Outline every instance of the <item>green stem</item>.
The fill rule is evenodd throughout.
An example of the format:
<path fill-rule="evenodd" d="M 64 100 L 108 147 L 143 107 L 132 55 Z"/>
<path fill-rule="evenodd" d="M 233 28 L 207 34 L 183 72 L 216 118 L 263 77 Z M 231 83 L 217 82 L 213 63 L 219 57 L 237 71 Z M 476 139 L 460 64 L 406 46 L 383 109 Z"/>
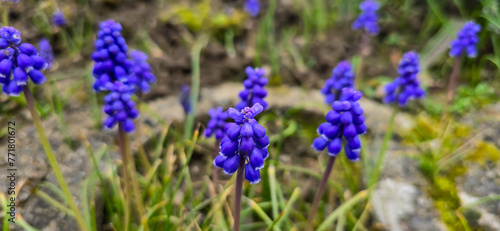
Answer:
<path fill-rule="evenodd" d="M 9 20 L 9 6 L 6 6 L 8 5 L 4 3 L 2 8 L 3 8 L 2 16 L 3 24 L 4 26 L 8 26 Z"/>
<path fill-rule="evenodd" d="M 360 56 L 356 72 L 355 83 L 356 90 L 357 89 L 361 89 L 363 84 L 362 80 L 363 76 L 364 59 L 368 56 L 369 50 L 370 38 L 366 31 L 361 35 L 360 52 Z"/>
<path fill-rule="evenodd" d="M 335 160 L 335 156 L 330 156 L 327 165 L 320 183 L 314 199 L 313 204 L 310 210 L 307 222 L 306 230 L 309 231 L 313 230 L 313 221 L 318 209 L 319 203 L 320 202 L 326 187 L 327 182 L 333 168 Z"/>
<path fill-rule="evenodd" d="M 41 124 L 41 120 L 36 110 L 35 105 L 35 101 L 31 91 L 27 85 L 23 89 L 28 108 L 30 112 L 42 145 L 52 169 L 62 190 L 63 191 L 71 209 L 73 212 L 80 228 L 83 231 L 87 231 L 88 227 L 84 221 L 83 217 L 75 202 L 73 197 L 65 180 L 60 169 L 48 139 Z"/>
<path fill-rule="evenodd" d="M 130 141 L 128 135 L 125 131 L 122 124 L 119 122 L 119 129 L 120 149 L 122 156 L 124 164 L 124 168 L 126 172 L 130 173 L 129 177 L 132 187 L 133 193 L 135 196 L 137 209 L 139 214 L 141 225 L 142 223 L 145 231 L 148 227 L 146 223 L 146 214 L 140 191 L 140 189 L 136 175 L 136 171 L 135 166 L 133 159 L 128 159 L 132 157 L 130 147 Z"/>
<path fill-rule="evenodd" d="M 205 43 L 207 42 L 208 38 L 206 35 L 201 35 L 196 41 L 191 51 L 192 78 L 190 99 L 191 103 L 192 110 L 190 114 L 188 114 L 186 121 L 184 133 L 184 140 L 187 140 L 191 138 L 192 133 L 194 125 L 194 121 L 197 107 L 198 100 L 200 87 L 200 56 L 201 50 Z"/>
<path fill-rule="evenodd" d="M 245 160 L 246 159 L 241 156 L 239 160 L 239 165 L 237 173 L 235 189 L 234 213 L 234 226 L 233 230 L 235 231 L 239 231 L 240 229 L 240 223 L 241 205 L 242 189 L 243 183 L 243 179 L 245 164 Z"/>
<path fill-rule="evenodd" d="M 457 77 L 459 72 L 462 56 L 461 56 L 457 58 L 456 57 L 455 62 L 449 80 L 447 92 L 447 96 L 445 104 L 443 108 L 443 115 L 444 117 L 447 113 L 447 110 L 448 106 L 452 100 L 453 100 L 456 86 Z"/>
<path fill-rule="evenodd" d="M 385 162 L 385 158 L 387 151 L 389 143 L 392 137 L 393 127 L 396 115 L 398 111 L 397 109 L 394 109 L 389 122 L 380 151 L 374 170 L 369 186 L 371 186 L 377 182 L 384 163 Z"/>
<path fill-rule="evenodd" d="M 124 179 L 123 181 L 124 185 L 125 202 L 124 219 L 124 226 L 125 224 L 124 230 L 127 231 L 129 230 L 130 218 L 131 209 L 130 196 L 130 178 L 128 168 L 128 162 L 126 152 L 126 133 L 121 131 L 123 131 L 121 124 L 119 124 L 119 128 L 118 139 L 120 152 L 123 161 L 122 172 Z"/>

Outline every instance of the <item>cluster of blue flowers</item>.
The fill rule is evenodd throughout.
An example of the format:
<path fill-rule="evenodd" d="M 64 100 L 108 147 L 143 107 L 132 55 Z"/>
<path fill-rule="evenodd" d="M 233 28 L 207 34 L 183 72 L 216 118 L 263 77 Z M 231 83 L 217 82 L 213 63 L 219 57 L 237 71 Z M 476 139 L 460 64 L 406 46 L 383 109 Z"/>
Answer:
<path fill-rule="evenodd" d="M 450 43 L 451 51 L 450 49 L 449 55 L 452 57 L 457 57 L 461 55 L 464 51 L 468 57 L 477 57 L 477 50 L 476 46 L 479 40 L 477 34 L 481 31 L 481 26 L 473 21 L 468 21 L 457 34 L 457 38 Z"/>
<path fill-rule="evenodd" d="M 104 123 L 104 127 L 110 129 L 114 127 L 116 123 L 120 123 L 123 125 L 123 129 L 127 132 L 132 132 L 135 130 L 135 126 L 132 120 L 139 117 L 139 112 L 135 107 L 135 103 L 131 98 L 133 93 L 133 89 L 129 86 L 121 82 L 117 81 L 109 85 L 110 92 L 104 97 L 105 106 L 104 107 L 104 111 L 108 116 Z"/>
<path fill-rule="evenodd" d="M 246 161 L 245 170 L 245 178 L 252 184 L 260 182 L 260 171 L 264 166 L 264 161 L 269 155 L 267 148 L 269 144 L 269 138 L 266 134 L 266 129 L 253 118 L 258 114 L 264 110 L 263 106 L 258 103 L 250 107 L 246 107 L 240 111 L 233 108 L 229 108 L 227 113 L 230 118 L 234 120 L 234 123 L 227 123 L 224 129 L 225 135 L 220 144 L 220 154 L 215 158 L 214 163 L 215 166 L 223 169 L 224 173 L 230 175 L 237 171 L 240 161 Z"/>
<path fill-rule="evenodd" d="M 113 20 L 108 20 L 100 23 L 100 29 L 97 35 L 97 39 L 95 42 L 96 51 L 92 54 L 92 58 L 95 62 L 93 74 L 96 79 L 93 87 L 98 92 L 106 90 L 111 90 L 107 88 L 113 87 L 110 84 L 118 81 L 130 84 L 130 75 L 132 74 L 133 64 L 128 55 L 128 47 L 125 40 L 121 34 L 122 26 Z"/>
<path fill-rule="evenodd" d="M 321 151 L 327 148 L 329 156 L 336 156 L 341 151 L 343 146 L 347 158 L 352 161 L 357 161 L 359 158 L 359 153 L 361 146 L 359 135 L 365 133 L 367 129 L 364 123 L 365 119 L 363 115 L 363 110 L 357 101 L 362 98 L 362 93 L 351 88 L 344 88 L 339 100 L 335 101 L 332 105 L 333 110 L 327 113 L 325 118 L 327 122 L 323 123 L 318 127 L 317 132 L 320 136 L 313 141 L 312 148 L 317 151 Z"/>
<path fill-rule="evenodd" d="M 50 69 L 52 66 L 55 59 L 54 58 L 54 53 L 52 49 L 52 47 L 47 39 L 43 38 L 41 39 L 40 39 L 38 44 L 39 48 L 39 54 L 42 58 L 47 64 L 47 69 Z"/>
<path fill-rule="evenodd" d="M 19 31 L 12 27 L 2 27 L 0 30 L 0 84 L 4 86 L 2 89 L 5 94 L 15 96 L 19 95 L 23 88 L 28 83 L 28 79 L 30 79 L 36 84 L 43 84 L 46 80 L 44 74 L 40 71 L 45 69 L 47 65 L 43 58 L 39 56 L 37 49 L 32 44 L 26 43 L 21 43 L 21 35 Z"/>
<path fill-rule="evenodd" d="M 241 102 L 236 105 L 236 109 L 241 110 L 246 107 L 251 107 L 255 104 L 259 103 L 265 110 L 269 104 L 263 98 L 267 96 L 267 92 L 264 87 L 267 85 L 268 81 L 266 77 L 264 77 L 265 74 L 265 70 L 261 68 L 257 68 L 247 67 L 245 71 L 248 77 L 243 83 L 245 89 L 240 92 L 239 95 Z"/>
<path fill-rule="evenodd" d="M 244 4 L 244 7 L 245 11 L 249 13 L 252 17 L 256 17 L 259 13 L 261 7 L 260 4 L 259 0 L 246 0 Z"/>
<path fill-rule="evenodd" d="M 359 6 L 362 11 L 362 12 L 355 21 L 352 26 L 352 28 L 356 30 L 361 29 L 365 29 L 369 34 L 374 35 L 378 34 L 380 30 L 380 28 L 378 24 L 378 16 L 377 12 L 380 6 L 380 5 L 377 1 L 371 0 L 365 0 Z"/>
<path fill-rule="evenodd" d="M 67 26 L 67 21 L 64 14 L 61 10 L 56 10 L 52 16 L 52 24 L 59 27 L 63 27 Z"/>
<path fill-rule="evenodd" d="M 333 69 L 331 78 L 325 81 L 325 84 L 321 90 L 321 93 L 325 95 L 325 104 L 331 104 L 340 97 L 341 91 L 344 88 L 354 88 L 354 79 L 355 75 L 352 67 L 348 61 L 342 61 Z"/>
<path fill-rule="evenodd" d="M 147 61 L 148 55 L 140 51 L 135 50 L 130 53 L 133 63 L 133 69 L 134 75 L 131 76 L 132 82 L 136 91 L 139 91 L 143 93 L 146 93 L 150 91 L 150 85 L 156 82 L 156 76 L 151 72 L 151 67 Z"/>
<path fill-rule="evenodd" d="M 408 100 L 416 98 L 422 98 L 425 94 L 424 90 L 420 86 L 418 78 L 419 68 L 419 59 L 418 55 L 415 51 L 411 51 L 404 54 L 402 59 L 400 60 L 399 65 L 398 71 L 399 75 L 394 81 L 390 83 L 385 86 L 386 95 L 384 98 L 384 103 L 391 103 L 397 100 L 399 106 L 402 107 L 406 106 Z"/>
<path fill-rule="evenodd" d="M 224 111 L 222 107 L 219 107 L 215 108 L 211 108 L 208 112 L 211 118 L 207 124 L 207 127 L 205 131 L 205 137 L 209 137 L 215 134 L 215 136 L 217 140 L 221 140 L 225 135 L 224 130 L 225 124 L 226 126 L 226 121 L 228 118 L 227 112 Z"/>

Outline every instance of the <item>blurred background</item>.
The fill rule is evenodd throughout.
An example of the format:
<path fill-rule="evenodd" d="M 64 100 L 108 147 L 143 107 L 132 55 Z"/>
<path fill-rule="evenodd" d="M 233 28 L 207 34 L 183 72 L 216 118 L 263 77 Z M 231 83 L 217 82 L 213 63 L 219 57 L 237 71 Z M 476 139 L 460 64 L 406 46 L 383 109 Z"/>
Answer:
<path fill-rule="evenodd" d="M 110 158 L 97 163 L 103 174 L 111 173 L 118 156 L 114 131 L 102 130 L 101 99 L 92 90 L 92 54 L 99 21 L 114 19 L 123 26 L 123 35 L 131 49 L 141 50 L 149 54 L 149 61 L 158 80 L 144 99 L 140 121 L 144 123 L 140 137 L 133 137 L 134 151 L 141 142 L 152 160 L 165 157 L 170 150 L 181 159 L 172 159 L 171 175 L 175 181 L 182 158 L 175 144 L 182 136 L 185 115 L 179 102 L 182 86 L 192 84 L 193 70 L 199 70 L 201 83 L 199 103 L 194 114 L 197 128 L 202 132 L 208 119 L 207 109 L 218 106 L 235 107 L 247 66 L 263 67 L 269 80 L 269 110 L 258 119 L 268 130 L 271 140 L 269 165 L 273 165 L 274 177 L 265 174 L 260 185 L 245 185 L 245 196 L 259 203 L 264 213 L 273 214 L 270 208 L 272 181 L 280 185 L 278 200 L 284 204 L 299 186 L 301 193 L 286 221 L 281 224 L 281 230 L 301 230 L 327 157 L 326 153 L 317 154 L 310 146 L 316 136 L 316 129 L 329 109 L 319 91 L 339 61 L 348 60 L 358 69 L 363 32 L 353 30 L 350 26 L 360 12 L 358 0 L 261 0 L 258 12 L 254 17 L 246 11 L 244 0 L 86 0 L 21 0 L 17 3 L 2 2 L 3 20 L 21 32 L 23 41 L 37 45 L 40 39 L 46 38 L 54 50 L 55 62 L 46 73 L 48 82 L 34 89 L 38 110 L 73 193 L 81 204 L 89 203 L 89 194 L 93 200 L 100 230 L 116 230 L 109 225 L 116 218 L 105 211 L 101 185 L 92 180 L 94 166 L 87 152 L 89 145 L 97 153 L 108 153 Z M 359 74 L 364 78 L 360 88 L 364 95 L 362 102 L 369 132 L 364 137 L 363 160 L 351 164 L 344 156 L 337 162 L 317 218 L 319 222 L 344 202 L 368 186 L 392 110 L 390 106 L 382 104 L 383 86 L 397 76 L 397 65 L 404 52 L 416 50 L 421 60 L 419 77 L 427 95 L 399 112 L 381 177 L 370 196 L 354 206 L 343 210 L 330 230 L 427 230 L 500 230 L 500 166 L 500 101 L 500 3 L 496 0 L 457 0 L 449 1 L 427 0 L 380 0 L 380 34 L 371 37 Z M 2 94 L 0 98 L 0 147 L 5 151 L 8 120 L 18 122 L 20 186 L 18 211 L 27 223 L 40 230 L 72 230 L 75 222 L 46 199 L 58 196 L 50 186 L 55 180 L 39 144 L 23 97 L 8 97 Z M 175 198 L 175 213 L 182 214 L 197 206 L 185 198 L 207 198 L 211 197 L 203 182 L 212 175 L 211 162 L 219 151 L 215 139 L 200 138 L 189 163 L 190 182 L 182 184 L 179 194 Z M 462 58 L 455 97 L 446 109 L 452 118 L 442 121 L 447 84 L 455 59 L 448 57 L 449 45 L 467 20 L 473 20 L 482 26 L 477 58 Z M 251 224 L 243 230 L 265 230 L 267 226 L 260 214 L 250 209 L 244 221 Z M 199 226 L 204 230 L 223 230 L 225 221 L 204 220 L 208 223 Z M 215 186 L 215 193 L 231 178 L 220 171 Z M 53 25 L 53 15 L 61 12 L 67 20 L 66 25 Z M 202 222 L 211 209 L 198 211 Z M 189 221 L 177 223 L 178 230 L 189 226 Z M 225 214 L 220 207 L 215 213 Z M 146 171 L 138 164 L 139 171 Z"/>

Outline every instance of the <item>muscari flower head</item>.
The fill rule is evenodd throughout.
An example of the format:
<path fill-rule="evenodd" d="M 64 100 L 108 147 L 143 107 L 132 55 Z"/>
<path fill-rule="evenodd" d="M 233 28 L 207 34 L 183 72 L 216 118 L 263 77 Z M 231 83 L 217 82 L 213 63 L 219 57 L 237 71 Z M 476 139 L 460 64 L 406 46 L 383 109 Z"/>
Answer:
<path fill-rule="evenodd" d="M 241 102 L 236 105 L 236 109 L 241 110 L 246 107 L 250 107 L 258 102 L 265 110 L 268 104 L 263 98 L 267 96 L 267 92 L 264 87 L 269 82 L 265 76 L 265 70 L 261 68 L 257 68 L 247 67 L 245 71 L 248 77 L 243 83 L 245 89 L 240 92 L 239 95 Z"/>
<path fill-rule="evenodd" d="M 59 27 L 64 27 L 68 24 L 67 23 L 65 16 L 63 12 L 59 10 L 57 10 L 52 16 L 52 24 Z"/>
<path fill-rule="evenodd" d="M 234 123 L 227 123 L 224 129 L 225 135 L 220 144 L 220 152 L 213 162 L 216 167 L 222 168 L 224 173 L 230 175 L 237 171 L 241 157 L 246 161 L 245 170 L 245 178 L 252 184 L 260 182 L 260 171 L 264 166 L 264 160 L 269 156 L 268 152 L 269 138 L 264 127 L 258 124 L 254 117 L 264 110 L 263 106 L 258 103 L 250 107 L 246 107 L 240 111 L 233 108 L 229 108 L 227 113 L 230 118 L 234 120 Z"/>
<path fill-rule="evenodd" d="M 468 21 L 457 34 L 457 38 L 450 43 L 451 51 L 450 49 L 449 55 L 452 57 L 456 57 L 460 56 L 464 51 L 468 57 L 477 57 L 477 50 L 476 46 L 479 40 L 477 34 L 481 31 L 481 26 L 473 21 Z"/>
<path fill-rule="evenodd" d="M 179 100 L 181 104 L 186 115 L 192 113 L 191 100 L 190 93 L 190 89 L 189 85 L 183 85 L 181 91 L 180 97 Z"/>
<path fill-rule="evenodd" d="M 325 104 L 331 104 L 340 97 L 341 91 L 344 88 L 353 88 L 354 84 L 354 77 L 355 75 L 352 69 L 352 67 L 348 61 L 342 61 L 333 69 L 331 78 L 325 81 L 325 84 L 321 91 L 325 96 Z"/>
<path fill-rule="evenodd" d="M 378 2 L 377 1 L 369 0 L 365 0 L 360 4 L 359 8 L 360 8 L 362 12 L 355 21 L 352 26 L 352 28 L 356 30 L 361 29 L 365 29 L 369 34 L 374 35 L 378 34 L 380 30 L 378 23 L 378 16 L 377 12 L 380 6 Z"/>
<path fill-rule="evenodd" d="M 261 7 L 260 4 L 259 0 L 246 0 L 244 4 L 244 8 L 252 17 L 256 17 L 257 16 L 259 12 Z"/>
<path fill-rule="evenodd" d="M 419 59 L 418 55 L 415 51 L 411 51 L 404 54 L 402 59 L 400 60 L 399 65 L 398 71 L 399 75 L 394 81 L 390 83 L 385 86 L 386 95 L 384 98 L 384 103 L 391 103 L 397 100 L 399 106 L 402 107 L 406 106 L 408 100 L 416 98 L 422 98 L 425 94 L 424 90 L 420 86 L 418 78 L 419 66 Z"/>
<path fill-rule="evenodd" d="M 12 27 L 2 27 L 0 30 L 0 84 L 3 85 L 2 91 L 6 94 L 16 96 L 23 90 L 23 86 L 27 85 L 29 78 L 36 84 L 41 84 L 47 80 L 41 71 L 47 67 L 47 63 L 39 55 L 37 50 L 32 44 L 26 43 L 21 43 L 21 35 L 19 31 Z"/>
<path fill-rule="evenodd" d="M 125 40 L 121 34 L 122 26 L 113 20 L 108 20 L 100 23 L 100 29 L 97 35 L 97 39 L 95 42 L 96 51 L 92 54 L 92 58 L 95 62 L 93 74 L 96 79 L 93 87 L 98 92 L 108 90 L 108 88 L 112 88 L 112 83 L 118 81 L 130 84 L 130 78 L 132 71 L 133 64 L 127 55 L 128 47 Z"/>
<path fill-rule="evenodd" d="M 205 132 L 205 137 L 211 137 L 214 133 L 217 140 L 221 140 L 224 136 L 225 135 L 224 130 L 225 124 L 226 126 L 226 121 L 228 117 L 227 112 L 224 112 L 222 107 L 219 107 L 215 108 L 211 108 L 208 112 L 211 118 L 208 123 Z"/>
<path fill-rule="evenodd" d="M 104 111 L 108 116 L 104 123 L 104 128 L 110 129 L 114 127 L 118 122 L 122 125 L 124 130 L 129 133 L 135 131 L 135 126 L 133 120 L 139 117 L 139 112 L 135 107 L 135 103 L 131 98 L 133 91 L 132 87 L 121 82 L 117 81 L 109 85 L 109 92 L 104 98 L 105 105 L 104 107 Z"/>
<path fill-rule="evenodd" d="M 344 88 L 340 97 L 339 100 L 333 102 L 332 106 L 333 110 L 328 112 L 325 118 L 327 122 L 323 123 L 318 127 L 317 132 L 320 136 L 313 141 L 312 148 L 319 152 L 327 148 L 329 156 L 336 156 L 343 148 L 347 158 L 352 161 L 357 161 L 359 158 L 359 153 L 361 146 L 359 135 L 365 133 L 367 129 L 364 123 L 365 119 L 363 115 L 363 109 L 357 101 L 362 97 L 362 93 L 351 88 Z"/>
<path fill-rule="evenodd" d="M 50 69 L 55 59 L 54 58 L 54 53 L 50 44 L 48 40 L 44 38 L 43 38 L 41 39 L 40 39 L 38 44 L 39 46 L 39 53 L 42 58 L 47 64 L 47 69 Z"/>
<path fill-rule="evenodd" d="M 131 78 L 131 82 L 133 83 L 135 90 L 141 92 L 146 93 L 150 91 L 150 85 L 156 82 L 156 76 L 152 73 L 151 68 L 147 61 L 148 57 L 145 53 L 140 51 L 134 50 L 130 53 L 133 63 L 133 68 L 134 74 Z"/>

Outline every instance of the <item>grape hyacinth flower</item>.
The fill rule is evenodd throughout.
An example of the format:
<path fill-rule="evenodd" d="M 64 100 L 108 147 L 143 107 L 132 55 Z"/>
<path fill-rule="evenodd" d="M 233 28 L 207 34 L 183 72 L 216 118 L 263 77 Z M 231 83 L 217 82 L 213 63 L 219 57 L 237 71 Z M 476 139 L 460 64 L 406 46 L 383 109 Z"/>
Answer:
<path fill-rule="evenodd" d="M 48 40 L 44 38 L 40 39 L 38 44 L 39 46 L 39 53 L 42 58 L 47 64 L 47 69 L 50 69 L 52 66 L 55 59 L 54 58 L 54 53 L 50 44 Z"/>
<path fill-rule="evenodd" d="M 134 75 L 130 78 L 132 78 L 131 82 L 133 82 L 135 90 L 142 93 L 146 93 L 150 91 L 150 86 L 156 82 L 156 76 L 152 73 L 151 68 L 147 61 L 149 56 L 143 52 L 134 50 L 130 53 L 133 63 L 133 67 Z"/>
<path fill-rule="evenodd" d="M 46 77 L 41 71 L 45 69 L 47 65 L 43 58 L 39 56 L 37 49 L 31 43 L 21 43 L 21 35 L 19 31 L 12 27 L 2 27 L 0 30 L 0 84 L 3 85 L 2 91 L 7 95 L 16 96 L 20 94 L 23 89 L 28 83 L 28 79 L 31 79 L 35 84 L 40 85 L 46 81 Z"/>
<path fill-rule="evenodd" d="M 258 103 L 250 107 L 246 107 L 240 111 L 234 108 L 229 108 L 227 112 L 229 118 L 233 119 L 235 123 L 227 123 L 224 128 L 225 135 L 222 140 L 220 146 L 220 152 L 214 161 L 214 165 L 219 168 L 222 168 L 224 173 L 230 175 L 237 171 L 240 161 L 247 161 L 245 167 L 245 178 L 252 184 L 260 182 L 260 174 L 259 170 L 264 167 L 264 160 L 269 156 L 268 152 L 269 138 L 266 134 L 266 129 L 253 118 L 258 114 L 263 111 L 263 106 Z"/>
<path fill-rule="evenodd" d="M 112 20 L 107 20 L 100 23 L 100 29 L 97 35 L 97 39 L 95 42 L 96 51 L 92 54 L 92 58 L 95 62 L 93 73 L 96 80 L 93 87 L 95 91 L 99 92 L 109 90 L 108 87 L 113 88 L 112 84 L 117 81 L 124 82 L 122 83 L 130 84 L 130 78 L 132 71 L 133 64 L 127 55 L 128 47 L 125 40 L 121 35 L 122 25 Z"/>
<path fill-rule="evenodd" d="M 404 54 L 402 59 L 400 60 L 399 65 L 398 71 L 399 75 L 394 81 L 390 83 L 385 86 L 386 95 L 384 98 L 384 103 L 391 103 L 397 100 L 399 106 L 404 108 L 407 104 L 408 100 L 418 98 L 422 98 L 425 94 L 424 90 L 420 86 L 418 78 L 419 68 L 419 59 L 418 55 L 415 51 L 411 51 Z"/>
<path fill-rule="evenodd" d="M 451 51 L 450 49 L 449 55 L 452 57 L 457 57 L 464 53 L 469 57 L 477 57 L 477 49 L 476 47 L 479 40 L 477 33 L 479 33 L 481 29 L 481 26 L 473 21 L 468 21 L 457 34 L 457 38 L 450 43 Z"/>
<path fill-rule="evenodd" d="M 306 227 L 308 231 L 313 229 L 313 224 L 314 217 L 318 209 L 319 203 L 324 192 L 326 185 L 334 164 L 336 156 L 343 149 L 346 156 L 350 161 L 358 161 L 361 147 L 361 142 L 358 135 L 365 133 L 367 129 L 364 123 L 365 119 L 363 115 L 363 109 L 357 101 L 362 98 L 362 93 L 351 88 L 344 88 L 339 99 L 333 102 L 332 107 L 333 110 L 328 112 L 325 118 L 327 122 L 323 123 L 318 127 L 317 131 L 320 136 L 313 141 L 312 148 L 317 151 L 323 151 L 326 147 L 330 156 L 314 199 L 308 218 Z"/>
<path fill-rule="evenodd" d="M 365 29 L 369 34 L 374 35 L 378 34 L 380 30 L 378 23 L 378 16 L 377 12 L 380 7 L 380 5 L 377 1 L 371 0 L 365 0 L 360 4 L 359 8 L 360 8 L 362 12 L 355 21 L 352 26 L 352 28 L 356 30 L 361 29 Z"/>
<path fill-rule="evenodd" d="M 216 108 L 211 108 L 208 112 L 211 118 L 208 123 L 205 132 L 205 137 L 209 137 L 215 134 L 215 136 L 217 140 L 221 140 L 225 135 L 224 130 L 225 124 L 226 126 L 226 121 L 228 118 L 227 112 L 224 112 L 222 107 L 218 107 Z"/>
<path fill-rule="evenodd" d="M 246 0 L 244 4 L 244 7 L 245 11 L 249 13 L 252 17 L 256 17 L 259 13 L 261 7 L 260 4 L 259 0 Z"/>
<path fill-rule="evenodd" d="M 192 112 L 190 89 L 189 85 L 183 85 L 181 90 L 180 99 L 179 98 L 180 104 L 181 104 L 186 115 L 191 114 Z"/>
<path fill-rule="evenodd" d="M 56 10 L 52 16 L 52 24 L 59 27 L 63 27 L 67 26 L 67 21 L 64 14 L 61 10 Z"/>
<path fill-rule="evenodd" d="M 234 214 L 234 226 L 232 230 L 239 231 L 240 221 L 241 201 L 243 181 L 243 177 L 253 185 L 261 181 L 260 171 L 264 166 L 264 161 L 269 155 L 268 150 L 269 142 L 269 138 L 264 127 L 258 124 L 254 117 L 265 109 L 258 102 L 251 107 L 246 107 L 240 111 L 234 108 L 229 108 L 227 112 L 229 118 L 233 119 L 234 123 L 227 123 L 224 129 L 225 135 L 220 144 L 220 152 L 213 162 L 216 167 L 222 168 L 224 173 L 230 175 L 237 171 L 235 191 Z"/>
<path fill-rule="evenodd" d="M 122 124 L 125 132 L 130 133 L 135 130 L 135 126 L 133 120 L 139 117 L 139 111 L 135 108 L 135 104 L 131 97 L 133 93 L 133 89 L 129 86 L 121 82 L 116 82 L 111 84 L 109 88 L 110 92 L 104 97 L 105 106 L 104 107 L 104 111 L 108 116 L 104 123 L 104 128 L 111 129 L 118 123 Z"/>
<path fill-rule="evenodd" d="M 81 212 L 78 208 L 61 171 L 50 143 L 42 125 L 42 122 L 36 108 L 36 102 L 28 85 L 28 80 L 31 79 L 33 83 L 40 85 L 46 81 L 46 76 L 40 71 L 46 68 L 47 64 L 42 57 L 40 57 L 36 48 L 31 43 L 21 43 L 21 33 L 13 27 L 4 26 L 0 30 L 0 85 L 3 85 L 2 91 L 6 94 L 12 96 L 18 96 L 22 90 L 26 101 L 26 106 L 29 111 L 37 132 L 39 140 L 44 151 L 62 192 L 64 198 L 72 212 L 80 230 L 87 231 L 88 227 L 84 220 Z"/>
<path fill-rule="evenodd" d="M 348 61 L 342 61 L 333 69 L 331 78 L 326 81 L 324 86 L 321 90 L 321 93 L 325 95 L 325 104 L 332 104 L 334 101 L 339 99 L 341 92 L 343 88 L 354 88 L 354 79 L 355 75 L 352 67 Z"/>
<path fill-rule="evenodd" d="M 347 158 L 352 161 L 357 161 L 359 158 L 359 153 L 361 146 L 359 135 L 365 133 L 367 129 L 364 123 L 363 109 L 357 101 L 362 98 L 362 93 L 351 88 L 344 88 L 340 97 L 339 100 L 333 102 L 332 106 L 333 110 L 327 113 L 326 118 L 327 122 L 320 125 L 317 130 L 318 134 L 322 136 L 315 139 L 312 145 L 313 149 L 317 151 L 321 151 L 327 148 L 329 156 L 336 156 L 343 148 Z"/>
<path fill-rule="evenodd" d="M 258 102 L 262 106 L 264 110 L 266 109 L 268 104 L 263 98 L 267 96 L 267 92 L 264 87 L 267 85 L 268 81 L 266 77 L 264 77 L 265 73 L 265 70 L 261 68 L 257 68 L 247 67 L 245 71 L 248 77 L 243 83 L 245 89 L 240 92 L 239 95 L 241 102 L 236 105 L 236 109 L 241 110 L 246 107 L 250 107 Z"/>

